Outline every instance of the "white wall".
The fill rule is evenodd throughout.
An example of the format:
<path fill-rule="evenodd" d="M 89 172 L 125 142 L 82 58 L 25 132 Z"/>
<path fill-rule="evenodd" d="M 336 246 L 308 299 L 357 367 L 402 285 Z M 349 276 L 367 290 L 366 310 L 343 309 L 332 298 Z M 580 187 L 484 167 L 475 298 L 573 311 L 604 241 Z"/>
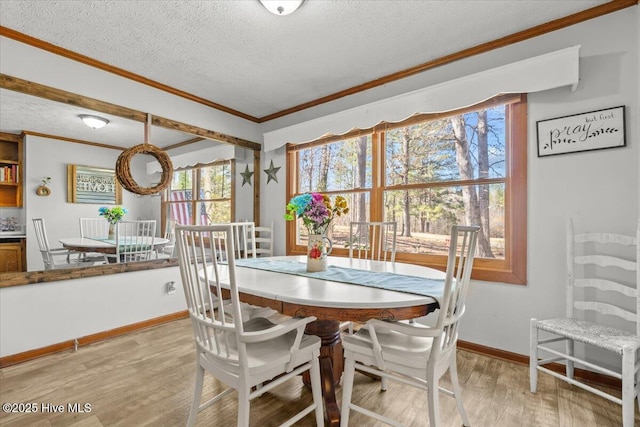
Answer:
<path fill-rule="evenodd" d="M 67 280 L 5 288 L 0 288 L 0 357 L 11 355 L 71 340 L 99 332 L 105 331 L 186 310 L 186 305 L 177 267 L 100 276 L 83 279 Z M 166 283 L 170 281 L 175 281 L 177 293 L 170 295 L 165 294 Z"/>
<path fill-rule="evenodd" d="M 26 136 L 25 141 L 25 171 L 24 194 L 24 212 L 27 235 L 27 267 L 29 271 L 44 269 L 31 219 L 41 217 L 45 220 L 49 242 L 52 247 L 60 247 L 58 239 L 66 237 L 79 237 L 79 217 L 99 217 L 97 208 L 108 205 L 101 204 L 67 203 L 67 165 L 71 164 L 114 169 L 116 160 L 121 151 L 68 142 L 35 136 Z M 128 211 L 124 219 L 159 219 L 160 202 L 158 197 L 139 197 L 123 189 L 122 204 Z M 36 195 L 35 191 L 42 179 L 48 176 L 52 178 L 50 185 L 51 195 L 44 197 Z M 144 171 L 144 165 L 137 165 Z"/>
<path fill-rule="evenodd" d="M 640 184 L 639 179 L 640 150 L 638 146 L 638 48 L 638 7 L 633 7 L 485 54 L 473 57 L 370 91 L 266 123 L 261 127 L 264 132 L 335 112 L 511 62 L 580 44 L 580 84 L 576 92 L 563 88 L 529 95 L 528 141 L 520 142 L 528 144 L 528 284 L 524 286 L 474 281 L 468 304 L 468 310 L 461 328 L 461 340 L 528 355 L 529 321 L 531 317 L 543 318 L 562 315 L 564 311 L 565 244 L 564 240 L 566 219 L 570 216 L 575 217 L 577 230 L 605 230 L 634 235 L 638 216 Z M 536 144 L 536 121 L 562 116 L 581 113 L 621 105 L 626 105 L 626 148 L 622 148 L 538 158 Z M 263 181 L 261 189 L 262 204 L 261 215 L 264 221 L 276 220 L 276 254 L 283 254 L 285 249 L 284 219 L 285 179 L 278 184 Z M 273 159 L 276 166 L 285 166 L 284 148 L 263 154 L 263 166 Z"/>

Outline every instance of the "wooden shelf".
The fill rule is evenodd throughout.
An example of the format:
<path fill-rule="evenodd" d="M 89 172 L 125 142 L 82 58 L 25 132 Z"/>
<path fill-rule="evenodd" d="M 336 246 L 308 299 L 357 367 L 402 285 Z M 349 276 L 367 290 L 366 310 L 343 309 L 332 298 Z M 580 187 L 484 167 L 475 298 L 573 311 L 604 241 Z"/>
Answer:
<path fill-rule="evenodd" d="M 23 159 L 23 138 L 19 135 L 4 133 L 0 133 L 0 168 L 5 167 L 13 168 L 15 164 L 17 171 L 16 182 L 0 181 L 0 207 L 22 207 L 23 199 L 22 191 Z"/>

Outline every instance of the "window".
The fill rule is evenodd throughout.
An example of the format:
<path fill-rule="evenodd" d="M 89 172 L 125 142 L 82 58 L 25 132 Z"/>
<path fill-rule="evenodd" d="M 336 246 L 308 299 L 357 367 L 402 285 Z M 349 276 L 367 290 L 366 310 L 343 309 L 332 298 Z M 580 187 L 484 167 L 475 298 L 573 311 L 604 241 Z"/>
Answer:
<path fill-rule="evenodd" d="M 232 159 L 201 166 L 174 171 L 171 183 L 168 189 L 164 191 L 162 200 L 163 224 L 168 220 L 175 220 L 180 224 L 204 225 L 212 223 L 231 222 L 234 216 L 233 207 L 235 202 L 233 180 L 235 163 Z"/>
<path fill-rule="evenodd" d="M 373 128 L 288 147 L 288 169 L 294 179 L 289 182 L 288 196 L 311 191 L 347 197 L 350 213 L 334 221 L 329 232 L 334 245 L 333 255 L 347 255 L 349 221 L 395 221 L 398 227 L 396 260 L 445 269 L 449 230 L 452 224 L 475 224 L 481 226 L 473 278 L 523 284 L 526 278 L 526 97 L 522 95 L 504 95 L 466 109 L 440 114 L 416 115 L 400 123 L 384 123 Z M 306 239 L 304 227 L 293 222 L 288 225 L 287 253 L 304 253 Z"/>

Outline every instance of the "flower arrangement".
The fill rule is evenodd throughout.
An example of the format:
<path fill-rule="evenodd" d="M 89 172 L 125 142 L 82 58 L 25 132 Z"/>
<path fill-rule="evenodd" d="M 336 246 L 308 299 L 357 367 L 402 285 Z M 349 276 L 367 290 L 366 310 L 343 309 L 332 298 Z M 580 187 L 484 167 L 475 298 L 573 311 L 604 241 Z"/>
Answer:
<path fill-rule="evenodd" d="M 46 187 L 47 186 L 49 185 L 52 179 L 51 177 L 46 177 L 41 181 L 42 183 L 41 185 Z"/>
<path fill-rule="evenodd" d="M 306 193 L 295 196 L 291 199 L 286 207 L 287 212 L 284 216 L 285 220 L 293 220 L 300 217 L 309 234 L 324 234 L 333 219 L 342 215 L 348 213 L 349 209 L 345 198 L 337 195 L 332 206 L 330 198 L 326 195 L 315 193 Z"/>
<path fill-rule="evenodd" d="M 121 221 L 125 214 L 129 211 L 126 210 L 128 209 L 118 206 L 112 208 L 102 207 L 99 208 L 99 215 L 105 217 L 110 224 L 116 224 Z"/>

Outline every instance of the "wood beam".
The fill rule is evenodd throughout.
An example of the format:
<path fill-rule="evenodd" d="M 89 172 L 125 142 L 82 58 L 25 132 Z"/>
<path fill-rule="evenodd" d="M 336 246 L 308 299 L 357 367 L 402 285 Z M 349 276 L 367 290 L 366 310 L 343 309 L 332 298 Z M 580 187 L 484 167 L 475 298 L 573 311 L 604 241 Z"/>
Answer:
<path fill-rule="evenodd" d="M 198 137 L 194 138 L 177 143 L 168 146 L 163 149 L 166 151 L 188 145 L 205 140 L 206 139 L 201 137 Z"/>
<path fill-rule="evenodd" d="M 103 101 L 44 85 L 4 74 L 0 74 L 0 88 L 9 90 L 53 101 L 75 106 L 89 109 L 135 121 L 142 122 L 146 122 L 146 113 Z"/>
<path fill-rule="evenodd" d="M 261 150 L 261 145 L 257 143 L 228 135 L 218 132 L 183 123 L 170 119 L 157 116 L 152 116 L 152 124 L 157 126 L 175 130 L 190 134 L 207 139 L 218 141 L 253 150 Z"/>
<path fill-rule="evenodd" d="M 144 123 L 146 122 L 147 113 L 96 99 L 87 97 L 60 89 L 25 80 L 4 74 L 0 74 L 0 88 L 15 91 L 21 93 L 92 110 Z M 254 150 L 261 150 L 261 145 L 257 143 L 170 119 L 154 116 L 152 124 L 158 126 L 179 131 L 200 137 Z"/>
<path fill-rule="evenodd" d="M 254 171 L 253 178 L 254 176 L 253 189 L 253 218 L 256 226 L 261 226 L 260 213 L 260 186 L 261 152 L 257 150 L 254 153 Z"/>

